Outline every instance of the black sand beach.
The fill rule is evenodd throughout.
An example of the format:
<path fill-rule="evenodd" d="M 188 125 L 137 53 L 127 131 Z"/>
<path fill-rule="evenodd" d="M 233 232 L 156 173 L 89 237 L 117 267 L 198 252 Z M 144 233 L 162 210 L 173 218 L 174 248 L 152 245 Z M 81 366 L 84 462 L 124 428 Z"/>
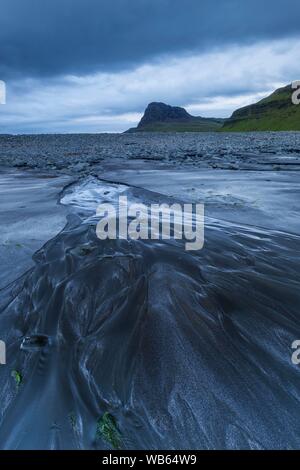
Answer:
<path fill-rule="evenodd" d="M 300 370 L 291 361 L 293 341 L 299 338 L 300 198 L 300 133 L 205 134 L 41 136 L 0 136 L 0 254 L 1 264 L 0 289 L 0 338 L 7 343 L 7 365 L 0 368 L 0 447 L 4 449 L 179 449 L 294 449 L 299 447 Z M 95 209 L 102 202 L 116 203 L 120 192 L 136 203 L 201 202 L 205 204 L 205 246 L 198 252 L 186 252 L 182 240 L 99 240 L 96 235 Z M 114 439 L 108 442 L 100 432 L 101 418 L 107 413 L 114 418 Z"/>

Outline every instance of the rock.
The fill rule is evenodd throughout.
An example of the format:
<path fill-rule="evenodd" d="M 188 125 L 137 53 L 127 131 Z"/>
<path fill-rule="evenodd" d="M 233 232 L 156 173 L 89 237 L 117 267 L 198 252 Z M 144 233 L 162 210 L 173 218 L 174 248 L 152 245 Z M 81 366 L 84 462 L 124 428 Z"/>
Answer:
<path fill-rule="evenodd" d="M 87 170 L 89 166 L 87 163 L 83 162 L 79 162 L 74 165 L 70 165 L 69 168 L 74 171 L 79 172 L 81 172 Z"/>
<path fill-rule="evenodd" d="M 148 105 L 140 122 L 136 128 L 129 129 L 127 132 L 145 131 L 152 131 L 169 132 L 173 131 L 178 132 L 191 132 L 214 131 L 222 127 L 224 120 L 221 119 L 197 117 L 190 115 L 183 107 L 172 106 L 159 102 L 153 102 Z"/>

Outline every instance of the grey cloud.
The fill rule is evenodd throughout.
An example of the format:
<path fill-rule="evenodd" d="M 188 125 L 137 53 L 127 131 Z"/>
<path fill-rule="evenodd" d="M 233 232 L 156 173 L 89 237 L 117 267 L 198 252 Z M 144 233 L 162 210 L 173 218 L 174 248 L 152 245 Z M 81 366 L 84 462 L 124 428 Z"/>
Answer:
<path fill-rule="evenodd" d="M 80 74 L 102 71 L 124 70 L 159 56 L 188 51 L 203 51 L 210 47 L 221 48 L 230 43 L 244 43 L 266 38 L 274 38 L 290 36 L 298 33 L 300 21 L 300 0 L 122 0 L 1 0 L 0 7 L 0 78 L 5 79 L 18 76 L 50 76 L 69 74 Z"/>
<path fill-rule="evenodd" d="M 7 92 L 7 104 L 0 107 L 0 132 L 82 132 L 121 131 L 134 126 L 138 121 L 142 112 L 150 101 L 163 101 L 174 105 L 185 106 L 195 115 L 227 117 L 237 108 L 258 100 L 278 87 L 298 78 L 300 41 L 287 40 L 261 42 L 250 46 L 228 47 L 218 52 L 171 57 L 163 61 L 144 65 L 137 68 L 116 73 L 99 73 L 77 77 L 42 78 L 8 82 Z"/>

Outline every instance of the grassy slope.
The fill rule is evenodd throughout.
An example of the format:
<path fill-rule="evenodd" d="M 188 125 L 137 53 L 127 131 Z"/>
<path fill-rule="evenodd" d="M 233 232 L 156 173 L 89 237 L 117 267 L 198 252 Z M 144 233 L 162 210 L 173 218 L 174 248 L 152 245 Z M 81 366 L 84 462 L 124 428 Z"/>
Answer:
<path fill-rule="evenodd" d="M 284 87 L 284 88 L 277 90 L 268 97 L 258 102 L 257 104 L 245 107 L 238 110 L 232 115 L 231 119 L 224 124 L 222 131 L 287 131 L 300 130 L 300 105 L 292 105 L 291 98 L 292 91 L 290 87 Z"/>
<path fill-rule="evenodd" d="M 164 122 L 160 122 L 152 123 L 138 129 L 130 130 L 133 132 L 207 132 L 219 130 L 222 126 L 222 123 L 215 122 L 211 121 L 202 121 L 198 122 L 197 121 L 193 122 L 181 123 Z"/>

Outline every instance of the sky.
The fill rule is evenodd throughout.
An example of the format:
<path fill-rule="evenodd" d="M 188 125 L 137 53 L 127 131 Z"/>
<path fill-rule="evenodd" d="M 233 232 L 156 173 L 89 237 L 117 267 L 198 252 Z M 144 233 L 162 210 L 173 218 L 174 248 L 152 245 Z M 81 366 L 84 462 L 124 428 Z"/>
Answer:
<path fill-rule="evenodd" d="M 34 133 L 121 132 L 137 124 L 149 102 L 160 101 L 173 105 L 185 107 L 191 114 L 212 117 L 229 117 L 235 109 L 259 100 L 277 88 L 300 78 L 300 0 L 80 0 L 0 0 L 0 80 L 6 81 L 6 105 L 0 105 L 0 133 Z"/>

